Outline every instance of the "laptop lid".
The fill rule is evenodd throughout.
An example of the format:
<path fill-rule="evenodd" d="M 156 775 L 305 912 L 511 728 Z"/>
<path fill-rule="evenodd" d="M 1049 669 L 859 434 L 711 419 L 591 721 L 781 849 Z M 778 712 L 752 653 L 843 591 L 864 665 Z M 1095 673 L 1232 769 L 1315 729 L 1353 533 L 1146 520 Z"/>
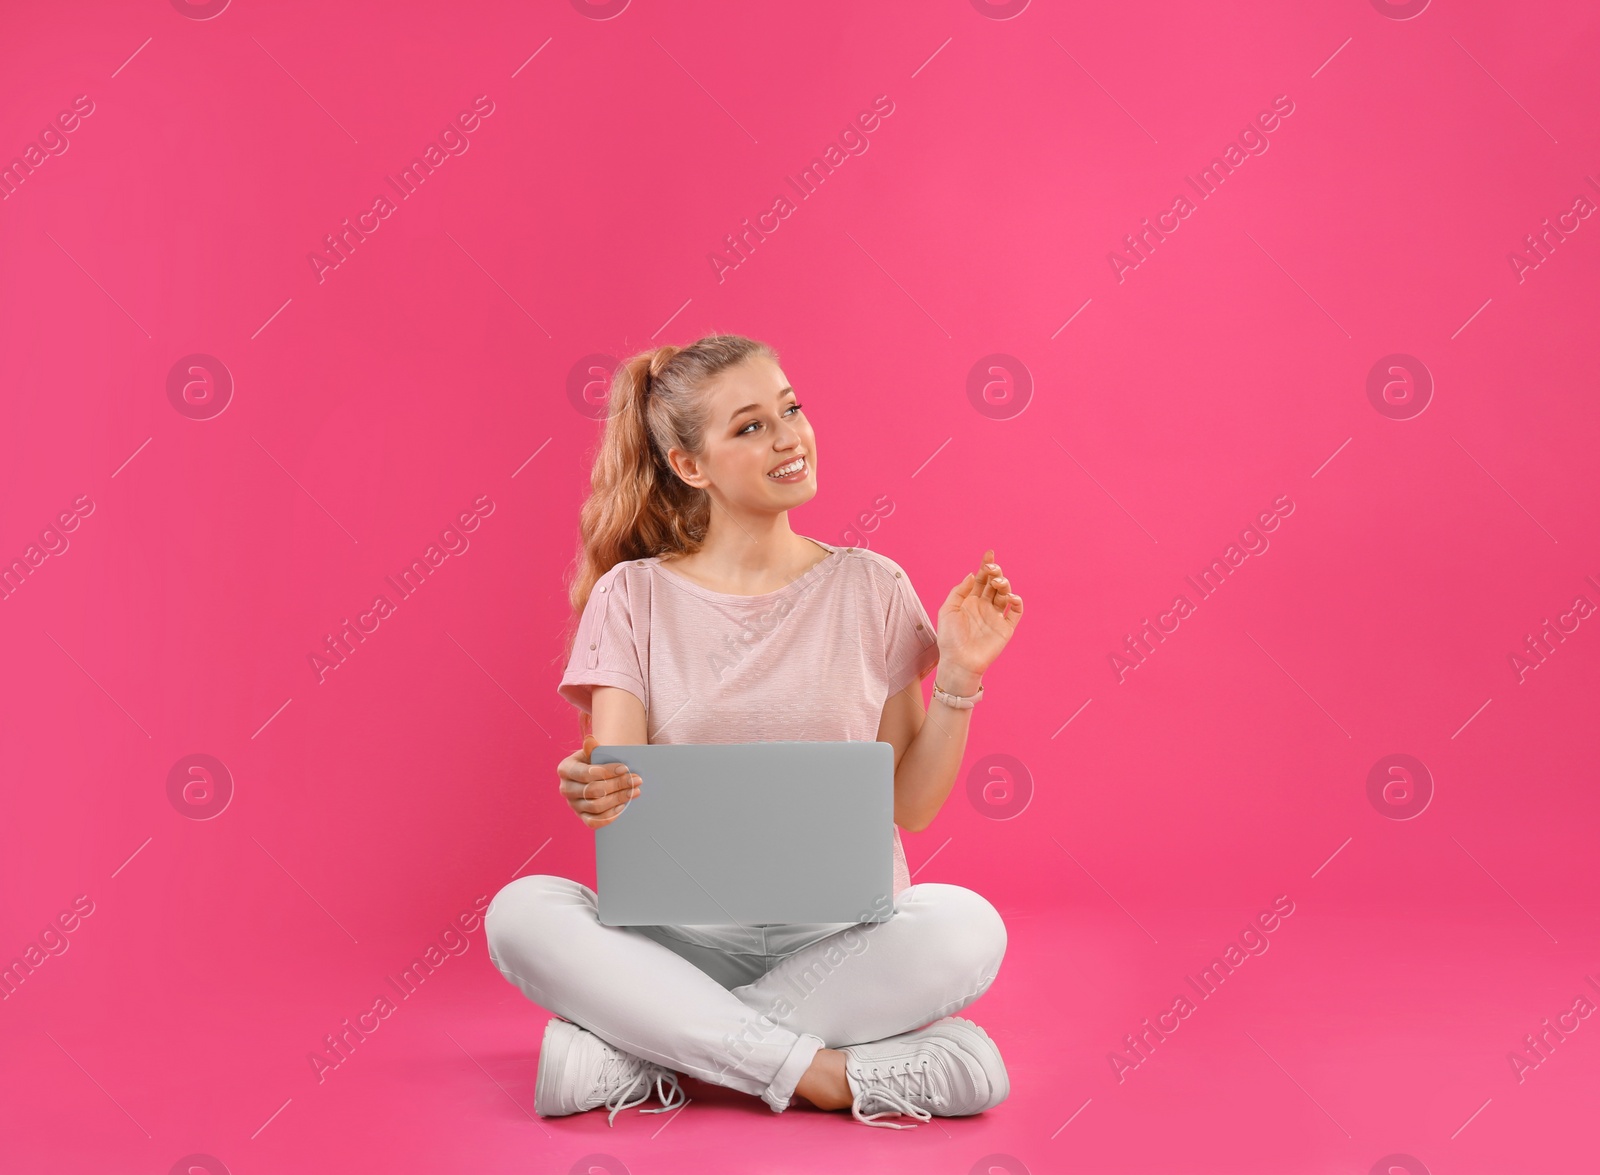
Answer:
<path fill-rule="evenodd" d="M 594 831 L 600 922 L 605 925 L 725 925 L 884 921 L 893 914 L 893 747 L 887 742 L 774 741 L 725 744 L 604 745 L 593 748 L 590 763 L 624 763 L 642 779 L 639 796 L 608 824 Z"/>

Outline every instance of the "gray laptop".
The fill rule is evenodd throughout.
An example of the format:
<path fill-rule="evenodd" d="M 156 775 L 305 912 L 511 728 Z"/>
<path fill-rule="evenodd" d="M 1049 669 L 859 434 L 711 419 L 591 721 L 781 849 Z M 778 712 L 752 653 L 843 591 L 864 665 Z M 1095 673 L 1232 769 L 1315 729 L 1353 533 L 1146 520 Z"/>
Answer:
<path fill-rule="evenodd" d="M 618 817 L 595 831 L 599 919 L 604 926 L 882 922 L 893 914 L 893 747 L 887 742 L 775 741 L 727 744 L 604 745 L 593 749 L 590 763 L 624 763 L 642 779 L 640 793 Z"/>

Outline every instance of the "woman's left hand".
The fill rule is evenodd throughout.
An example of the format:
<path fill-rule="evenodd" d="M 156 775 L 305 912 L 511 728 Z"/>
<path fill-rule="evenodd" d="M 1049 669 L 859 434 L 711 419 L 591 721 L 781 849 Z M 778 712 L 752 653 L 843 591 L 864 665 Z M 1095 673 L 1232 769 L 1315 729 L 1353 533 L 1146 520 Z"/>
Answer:
<path fill-rule="evenodd" d="M 993 561 L 994 551 L 986 551 L 979 573 L 967 575 L 951 592 L 939 610 L 937 631 L 940 659 L 938 682 L 942 688 L 959 693 L 970 683 L 975 683 L 1006 646 L 1014 632 L 1023 612 L 1023 598 L 1010 591 L 1010 583 Z"/>

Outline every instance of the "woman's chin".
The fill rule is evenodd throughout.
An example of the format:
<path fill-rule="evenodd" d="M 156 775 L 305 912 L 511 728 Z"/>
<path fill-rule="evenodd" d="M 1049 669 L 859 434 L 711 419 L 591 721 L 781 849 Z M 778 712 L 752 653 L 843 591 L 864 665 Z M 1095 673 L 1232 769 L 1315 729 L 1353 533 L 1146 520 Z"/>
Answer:
<path fill-rule="evenodd" d="M 779 503 L 781 508 L 788 509 L 808 501 L 817 494 L 816 474 L 811 473 L 804 480 L 793 483 L 774 483 L 767 497 Z"/>

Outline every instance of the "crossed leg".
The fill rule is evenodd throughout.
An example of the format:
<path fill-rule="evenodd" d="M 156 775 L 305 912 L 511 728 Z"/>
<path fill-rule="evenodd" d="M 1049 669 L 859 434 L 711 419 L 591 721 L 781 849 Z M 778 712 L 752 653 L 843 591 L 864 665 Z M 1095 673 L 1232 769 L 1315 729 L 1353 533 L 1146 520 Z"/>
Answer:
<path fill-rule="evenodd" d="M 499 891 L 484 917 L 491 960 L 528 998 L 629 1053 L 688 1075 L 758 1096 L 780 1113 L 813 1067 L 818 1077 L 834 1068 L 833 1058 L 817 1053 L 908 1031 L 960 1010 L 988 989 L 998 971 L 1006 940 L 1004 924 L 992 906 L 973 890 L 928 882 L 901 891 L 892 919 L 834 930 L 810 926 L 688 928 L 695 940 L 673 936 L 674 928 L 602 926 L 594 891 L 564 877 L 537 875 L 517 879 Z"/>

